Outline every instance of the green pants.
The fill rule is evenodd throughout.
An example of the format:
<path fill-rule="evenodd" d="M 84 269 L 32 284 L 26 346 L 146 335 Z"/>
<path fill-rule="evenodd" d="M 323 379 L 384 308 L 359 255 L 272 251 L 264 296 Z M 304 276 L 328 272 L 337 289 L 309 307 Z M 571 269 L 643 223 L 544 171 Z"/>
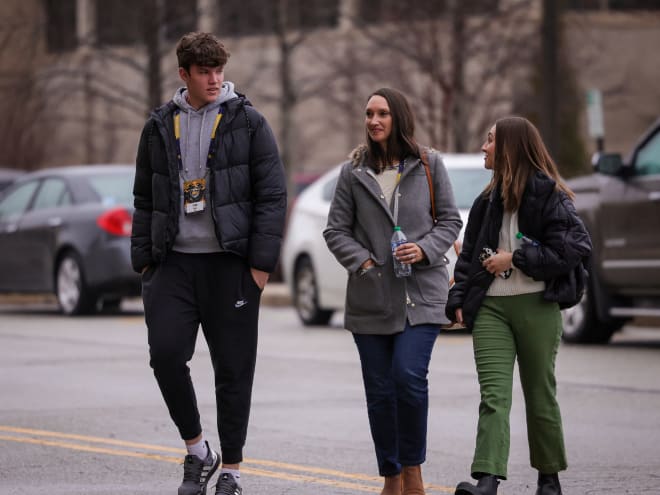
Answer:
<path fill-rule="evenodd" d="M 477 436 L 474 458 L 471 468 L 472 473 L 488 473 L 506 479 L 510 442 L 510 432 L 509 419 L 512 399 L 513 365 L 517 357 L 522 388 L 525 400 L 528 438 L 531 466 L 544 473 L 555 473 L 567 468 L 560 411 L 556 398 L 555 361 L 562 330 L 561 316 L 557 304 L 544 301 L 541 292 L 529 294 L 486 297 L 477 315 L 473 330 L 473 345 L 481 395 Z"/>

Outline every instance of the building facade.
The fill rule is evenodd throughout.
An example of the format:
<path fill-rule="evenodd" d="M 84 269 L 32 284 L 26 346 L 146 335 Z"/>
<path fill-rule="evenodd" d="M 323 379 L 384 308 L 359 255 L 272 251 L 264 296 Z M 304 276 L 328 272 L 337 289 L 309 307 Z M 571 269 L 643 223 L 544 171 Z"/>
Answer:
<path fill-rule="evenodd" d="M 179 85 L 174 46 L 181 34 L 195 29 L 217 33 L 232 53 L 225 76 L 265 114 L 276 130 L 289 172 L 319 172 L 342 160 L 364 137 L 362 111 L 369 93 L 382 85 L 400 88 L 409 95 L 417 115 L 419 140 L 442 150 L 478 151 L 485 131 L 495 118 L 516 110 L 516 98 L 522 87 L 533 85 L 530 64 L 538 55 L 541 0 L 411 0 L 405 3 L 388 0 L 118 0 L 5 0 L 0 8 L 6 42 L 0 55 L 2 102 L 10 117 L 0 128 L 15 165 L 25 168 L 81 163 L 130 163 L 134 161 L 141 126 L 152 107 L 169 99 Z M 563 19 L 563 52 L 574 71 L 579 93 L 595 87 L 603 92 L 606 150 L 626 151 L 645 126 L 660 114 L 660 62 L 654 48 L 660 45 L 660 10 L 652 2 L 571 1 Z M 580 130 L 588 151 L 595 151 L 581 110 Z"/>

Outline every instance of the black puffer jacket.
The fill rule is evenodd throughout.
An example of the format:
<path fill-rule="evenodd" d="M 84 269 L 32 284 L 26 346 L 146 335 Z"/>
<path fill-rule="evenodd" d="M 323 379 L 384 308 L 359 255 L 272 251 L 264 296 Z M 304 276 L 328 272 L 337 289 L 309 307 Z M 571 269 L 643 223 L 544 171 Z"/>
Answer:
<path fill-rule="evenodd" d="M 592 247 L 590 238 L 569 197 L 562 191 L 555 189 L 555 181 L 538 171 L 528 181 L 518 212 L 518 229 L 529 237 L 537 241 L 539 245 L 524 244 L 513 252 L 513 264 L 536 281 L 547 281 L 544 299 L 559 302 L 568 298 L 566 292 L 576 289 L 569 286 L 566 275 L 575 269 L 583 259 L 588 258 Z M 494 276 L 481 265 L 478 256 L 484 246 L 497 248 L 503 215 L 503 204 L 499 189 L 495 189 L 489 197 L 479 196 L 472 205 L 464 237 L 463 247 L 455 267 L 455 284 L 450 291 L 445 313 L 453 322 L 456 309 L 462 308 L 464 322 L 468 328 L 472 328 L 475 318 Z"/>
<path fill-rule="evenodd" d="M 247 259 L 249 266 L 267 272 L 273 272 L 278 259 L 286 213 L 286 184 L 284 172 L 273 134 L 264 117 L 253 108 L 245 97 L 240 96 L 226 102 L 226 110 L 217 130 L 218 150 L 210 171 L 209 188 L 216 236 L 222 250 L 237 254 Z M 137 271 L 148 265 L 163 261 L 172 247 L 178 228 L 180 197 L 179 173 L 173 127 L 173 115 L 176 105 L 171 101 L 152 112 L 142 132 L 137 155 L 134 189 L 135 207 L 131 245 L 132 267 Z"/>

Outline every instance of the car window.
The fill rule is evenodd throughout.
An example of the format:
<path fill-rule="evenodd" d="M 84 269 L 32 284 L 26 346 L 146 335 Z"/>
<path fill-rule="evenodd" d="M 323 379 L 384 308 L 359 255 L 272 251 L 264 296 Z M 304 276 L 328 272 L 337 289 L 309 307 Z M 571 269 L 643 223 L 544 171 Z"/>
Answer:
<path fill-rule="evenodd" d="M 477 196 L 481 193 L 492 177 L 492 172 L 484 168 L 469 168 L 447 167 L 447 170 L 454 194 L 457 208 L 462 209 L 470 209 Z"/>
<path fill-rule="evenodd" d="M 0 219 L 7 219 L 19 215 L 25 211 L 38 185 L 38 181 L 34 180 L 21 185 L 14 190 L 8 193 L 0 202 Z"/>
<path fill-rule="evenodd" d="M 638 151 L 635 163 L 635 168 L 638 175 L 649 175 L 660 174 L 660 132 L 658 132 L 642 147 Z"/>
<path fill-rule="evenodd" d="M 332 201 L 334 193 L 338 180 L 338 175 L 324 185 L 322 191 L 322 197 L 324 201 Z"/>
<path fill-rule="evenodd" d="M 39 189 L 32 208 L 37 209 L 49 208 L 66 205 L 71 203 L 71 197 L 68 191 L 66 184 L 62 179 L 56 178 L 50 178 L 43 181 L 41 186 Z"/>
<path fill-rule="evenodd" d="M 100 202 L 107 206 L 111 206 L 117 204 L 129 205 L 133 203 L 133 197 L 132 193 L 134 177 L 133 174 L 126 174 L 108 173 L 89 177 L 88 181 L 91 187 L 98 196 Z"/>

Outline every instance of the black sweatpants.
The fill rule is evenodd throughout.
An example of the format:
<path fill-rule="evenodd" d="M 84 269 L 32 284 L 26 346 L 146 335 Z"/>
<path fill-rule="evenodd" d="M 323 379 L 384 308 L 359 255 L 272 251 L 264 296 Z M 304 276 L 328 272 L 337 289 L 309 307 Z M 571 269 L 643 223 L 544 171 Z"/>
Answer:
<path fill-rule="evenodd" d="M 150 363 L 172 418 L 184 440 L 193 439 L 201 433 L 200 418 L 188 364 L 194 352 L 198 329 L 200 324 L 210 351 L 214 372 L 218 428 L 223 462 L 231 464 L 241 462 L 247 431 L 256 358 L 258 315 L 261 291 L 252 278 L 247 262 L 238 256 L 226 253 L 190 254 L 171 252 L 166 261 L 149 269 L 143 276 L 143 297 L 150 355 Z"/>

